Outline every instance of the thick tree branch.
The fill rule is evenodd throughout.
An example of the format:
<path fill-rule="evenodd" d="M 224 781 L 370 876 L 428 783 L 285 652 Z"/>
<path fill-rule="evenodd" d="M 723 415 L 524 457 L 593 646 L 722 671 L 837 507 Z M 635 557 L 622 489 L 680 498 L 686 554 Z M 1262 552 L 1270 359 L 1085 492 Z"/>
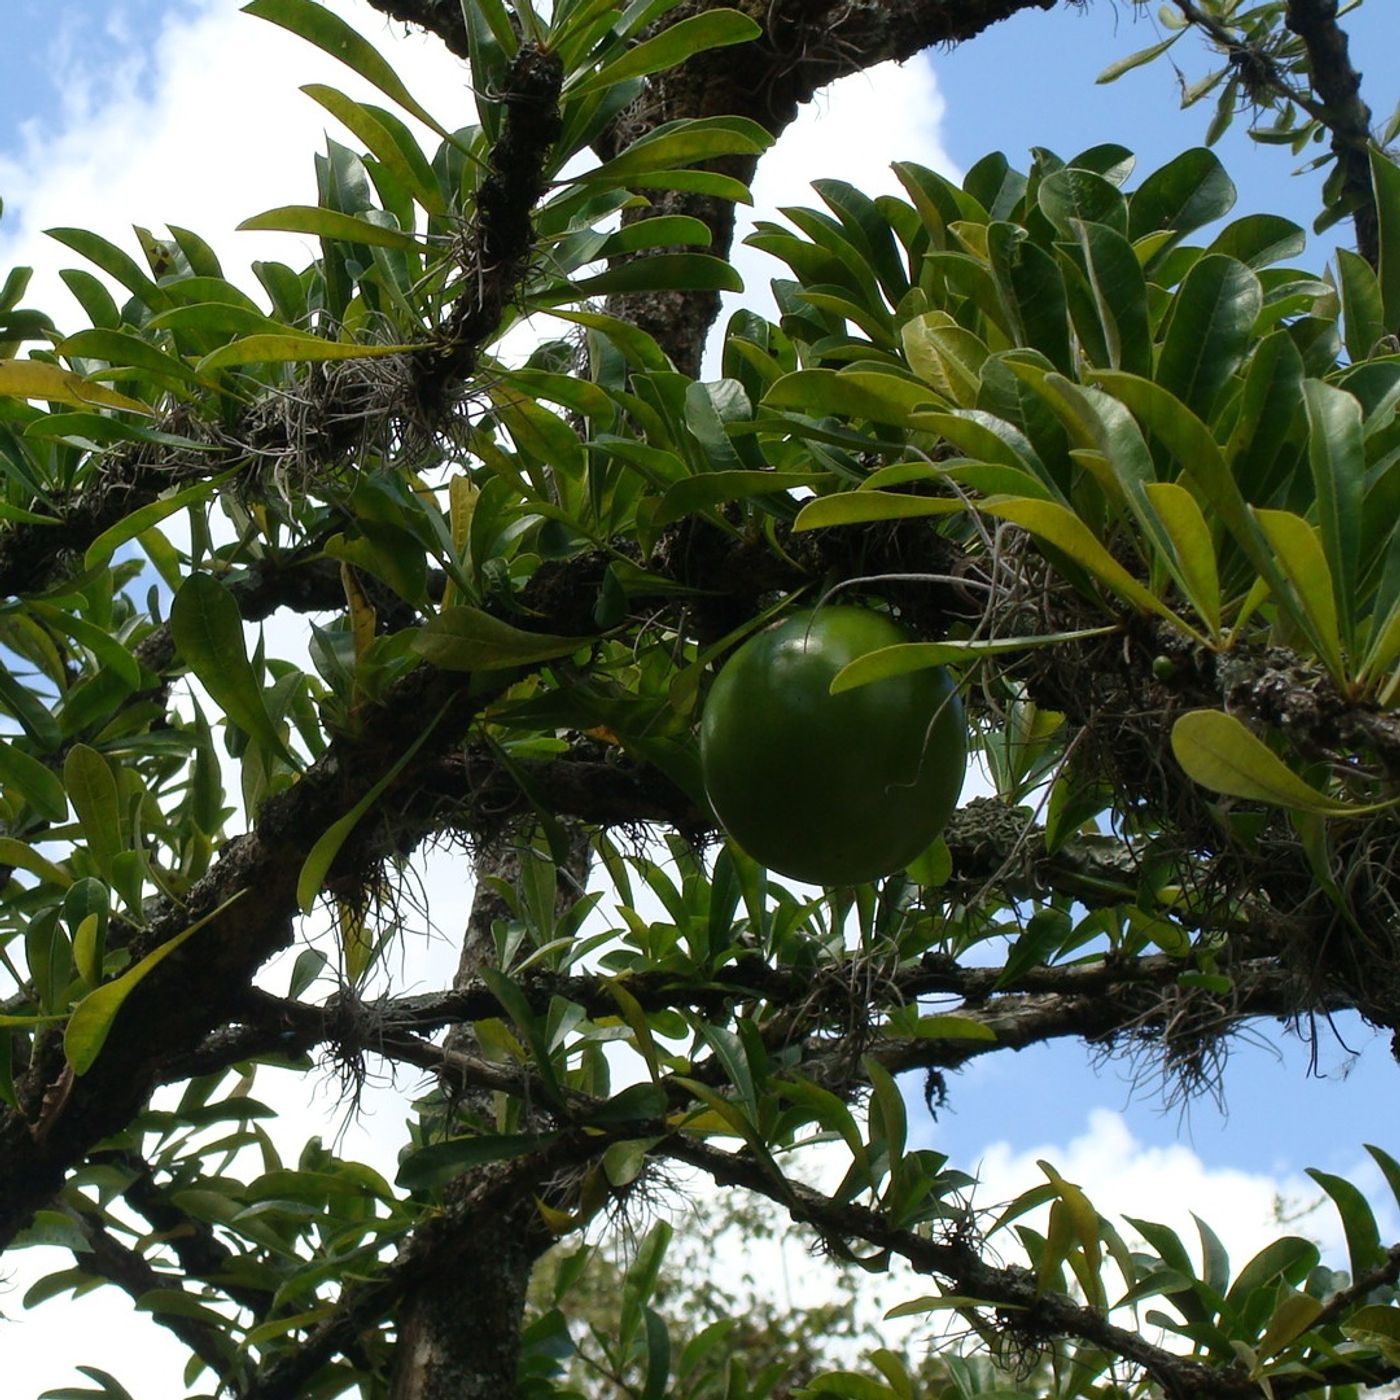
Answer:
<path fill-rule="evenodd" d="M 433 34 L 455 55 L 463 59 L 469 58 L 468 37 L 462 15 L 460 0 L 367 0 L 371 7 L 394 20 L 416 27 Z"/>
<path fill-rule="evenodd" d="M 76 494 L 53 508 L 62 526 L 15 523 L 0 531 L 0 598 L 36 591 L 73 563 L 97 536 L 173 486 L 239 468 L 251 472 L 270 462 L 284 470 L 302 462 L 322 476 L 349 455 L 364 452 L 367 421 L 377 442 L 413 437 L 446 420 L 463 382 L 473 373 L 481 344 L 494 333 L 524 278 L 533 249 L 531 213 L 544 189 L 543 169 L 558 129 L 557 100 L 563 73 L 558 58 L 525 44 L 513 62 L 501 98 L 505 111 L 501 137 L 490 157 L 490 172 L 478 192 L 476 214 L 449 313 L 421 350 L 407 357 L 407 382 L 397 405 L 369 401 L 363 378 L 353 366 L 314 367 L 299 387 L 309 406 L 293 423 L 275 398 L 257 402 L 234 427 L 198 424 L 186 409 L 177 410 L 160 426 L 173 433 L 200 437 L 208 452 L 143 444 L 107 452 Z"/>
<path fill-rule="evenodd" d="M 87 1074 L 77 1079 L 65 1062 L 60 1038 L 52 1032 L 38 1038 L 30 1065 L 17 1084 L 21 1107 L 0 1112 L 0 1176 L 8 1185 L 0 1204 L 0 1242 L 6 1241 L 60 1184 L 64 1173 L 95 1142 L 127 1122 L 162 1076 L 163 1067 L 233 1016 L 239 995 L 258 965 L 289 940 L 298 907 L 297 880 L 313 842 L 403 756 L 405 734 L 430 734 L 425 758 L 459 737 L 474 716 L 508 681 L 506 676 L 470 696 L 458 677 L 422 668 L 410 674 L 391 692 L 386 706 L 366 717 L 366 729 L 355 741 L 339 740 L 289 790 L 266 804 L 255 831 L 228 844 L 214 868 L 188 895 L 183 908 L 166 905 L 132 947 L 139 958 L 202 918 L 208 924 L 144 978 L 124 1004 L 105 1049 Z M 352 870 L 375 854 L 372 824 L 342 847 L 341 869 Z"/>
<path fill-rule="evenodd" d="M 1326 108 L 1322 121 L 1331 136 L 1331 145 L 1342 171 L 1343 197 L 1351 213 L 1356 233 L 1358 253 L 1375 269 L 1379 266 L 1379 223 L 1370 169 L 1371 111 L 1360 95 L 1361 75 L 1350 62 L 1347 34 L 1338 26 L 1338 0 L 1287 0 L 1286 25 L 1301 38 L 1307 50 L 1312 83 Z M 1400 331 L 1400 327 L 1390 326 L 1390 332 Z"/>
<path fill-rule="evenodd" d="M 1337 25 L 1337 0 L 1289 0 L 1285 24 L 1302 39 L 1308 53 L 1313 92 L 1300 88 L 1268 53 L 1242 42 L 1236 30 L 1200 9 L 1192 0 L 1174 0 L 1186 21 L 1209 37 L 1216 47 L 1248 76 L 1252 93 L 1270 92 L 1280 100 L 1293 103 L 1330 133 L 1332 150 L 1343 173 L 1343 196 L 1354 222 L 1359 253 L 1375 269 L 1379 260 L 1378 221 L 1369 168 L 1371 110 L 1359 96 L 1361 75 L 1350 64 L 1347 36 Z"/>

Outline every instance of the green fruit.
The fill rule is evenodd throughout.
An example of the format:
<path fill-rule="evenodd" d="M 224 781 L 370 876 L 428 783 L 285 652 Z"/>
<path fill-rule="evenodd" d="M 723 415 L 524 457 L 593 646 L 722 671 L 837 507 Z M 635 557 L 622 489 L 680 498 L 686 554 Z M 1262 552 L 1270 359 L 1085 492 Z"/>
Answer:
<path fill-rule="evenodd" d="M 967 763 L 964 713 L 949 675 L 941 668 L 918 671 L 831 695 L 830 680 L 848 663 L 869 651 L 909 641 L 904 631 L 885 615 L 848 605 L 795 614 L 750 639 L 721 670 L 708 695 L 701 726 L 701 759 L 705 790 L 718 820 L 732 839 L 759 863 L 784 875 L 819 886 L 866 881 L 907 866 L 935 839 L 956 807 Z"/>

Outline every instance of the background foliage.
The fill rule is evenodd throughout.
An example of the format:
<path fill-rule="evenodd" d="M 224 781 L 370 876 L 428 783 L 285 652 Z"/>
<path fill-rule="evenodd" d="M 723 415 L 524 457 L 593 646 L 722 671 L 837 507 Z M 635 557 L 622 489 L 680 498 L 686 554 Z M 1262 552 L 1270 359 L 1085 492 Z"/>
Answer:
<path fill-rule="evenodd" d="M 1234 186 L 1207 146 L 1144 173 L 1117 142 L 1020 170 L 990 154 L 960 182 L 903 163 L 900 199 L 829 181 L 749 240 L 781 263 L 776 324 L 742 310 L 725 327 L 716 378 L 698 372 L 717 292 L 740 289 L 726 257 L 733 205 L 788 109 L 838 70 L 976 31 L 1019 6 L 890 7 L 799 63 L 773 64 L 787 9 L 603 2 L 380 6 L 437 32 L 470 62 L 479 124 L 456 130 L 425 110 L 363 36 L 311 0 L 254 0 L 246 9 L 336 56 L 369 102 L 324 85 L 308 91 L 357 138 L 315 157 L 317 203 L 262 212 L 244 224 L 317 239 L 312 265 L 256 264 L 257 288 L 236 288 L 197 232 L 136 230 L 139 257 L 79 228 L 53 231 L 80 264 L 63 275 L 91 324 L 62 331 L 24 301 L 24 268 L 0 290 L 0 711 L 0 958 L 10 984 L 0 1016 L 0 1238 L 72 1251 L 26 1303 L 114 1284 L 189 1347 L 192 1394 L 424 1395 L 1350 1396 L 1400 1373 L 1399 1257 L 1355 1184 L 1318 1171 L 1351 1255 L 1341 1274 L 1296 1234 L 1232 1264 L 1206 1223 L 1192 1243 L 1145 1217 L 1112 1222 L 1048 1161 L 1041 1186 L 989 1212 L 962 1163 L 910 1146 L 900 1075 L 917 1072 L 932 1108 L 967 1061 L 1061 1036 L 1159 1057 L 1172 1086 L 1211 1085 L 1241 1024 L 1348 1010 L 1400 1030 L 1394 802 L 1400 761 L 1400 174 L 1360 103 L 1334 6 L 1178 2 L 1175 15 L 1226 55 L 1188 96 L 1219 90 L 1215 135 L 1244 98 L 1269 110 L 1261 139 L 1332 143 L 1323 222 L 1352 216 L 1359 246 L 1324 273 L 1297 267 L 1304 231 L 1271 214 L 1229 220 Z M 913 639 L 852 664 L 836 690 L 939 664 L 955 670 L 992 795 L 970 799 L 909 870 L 860 888 L 789 889 L 716 832 L 700 786 L 694 733 L 717 665 L 768 619 L 836 597 L 896 612 Z M 706 1178 L 770 1203 L 838 1264 L 879 1273 L 898 1257 L 927 1280 L 890 1315 L 927 1317 L 940 1351 L 869 1349 L 848 1283 L 817 1316 L 766 1316 L 733 1282 L 663 1265 L 672 1229 L 649 1206 Z M 256 1093 L 260 1067 L 314 1068 L 323 1055 L 353 1081 L 386 1061 L 426 1076 L 393 1184 L 313 1139 L 294 1161 L 278 1152 Z M 478 880 L 453 987 L 401 996 L 385 978 L 414 919 L 410 861 L 430 841 L 461 846 Z M 268 656 L 258 624 L 284 611 L 309 619 L 305 664 Z M 288 986 L 258 973 L 297 943 Z M 1400 1163 L 1369 1149 L 1399 1198 Z"/>

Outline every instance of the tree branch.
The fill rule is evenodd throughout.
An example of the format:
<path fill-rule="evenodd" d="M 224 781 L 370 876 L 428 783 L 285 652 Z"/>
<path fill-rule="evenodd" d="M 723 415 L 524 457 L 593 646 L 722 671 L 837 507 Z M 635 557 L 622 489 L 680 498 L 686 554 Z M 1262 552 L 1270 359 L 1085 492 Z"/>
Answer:
<path fill-rule="evenodd" d="M 401 433 L 408 439 L 445 419 L 464 380 L 474 371 L 480 346 L 495 330 L 525 276 L 533 247 L 531 213 L 544 189 L 543 168 L 558 131 L 557 100 L 563 72 L 557 57 L 523 44 L 504 82 L 502 134 L 490 156 L 490 172 L 478 191 L 476 217 L 466 248 L 456 297 L 444 322 L 407 361 L 407 380 L 398 407 L 377 403 L 367 419 L 364 380 L 353 366 L 315 366 L 304 378 L 299 391 L 312 402 L 293 427 L 275 399 L 259 400 L 233 428 L 201 425 L 182 407 L 159 425 L 166 431 L 199 438 L 208 452 L 143 444 L 108 451 L 76 494 L 52 507 L 62 526 L 13 523 L 0 531 L 0 597 L 40 590 L 74 561 L 97 536 L 173 486 L 240 468 L 249 472 L 270 461 L 284 471 L 297 462 L 324 476 L 331 465 L 364 450 L 365 423 L 372 420 L 377 441 L 387 442 Z"/>
<path fill-rule="evenodd" d="M 139 1253 L 122 1244 L 92 1216 L 85 1214 L 74 1217 L 88 1245 L 87 1252 L 74 1252 L 75 1265 L 82 1271 L 116 1284 L 135 1302 L 158 1290 L 178 1293 L 191 1302 L 198 1301 L 197 1296 L 182 1287 L 180 1277 L 160 1273 Z M 222 1381 L 237 1358 L 237 1350 L 229 1336 L 215 1325 L 167 1308 L 154 1308 L 151 1314 L 155 1321 L 166 1328 L 207 1365 Z"/>
<path fill-rule="evenodd" d="M 463 59 L 469 58 L 469 47 L 466 29 L 462 16 L 460 0 L 368 0 L 370 6 L 388 17 L 421 29 L 437 36 L 453 54 Z"/>
<path fill-rule="evenodd" d="M 881 1214 L 858 1205 L 839 1202 L 790 1179 L 779 1182 L 752 1160 L 676 1134 L 657 1149 L 704 1172 L 721 1186 L 738 1186 L 762 1195 L 784 1207 L 795 1221 L 840 1244 L 854 1239 L 902 1256 L 919 1271 L 948 1281 L 948 1292 L 966 1296 L 991 1309 L 1013 1309 L 1017 1335 L 1048 1340 L 1057 1337 L 1076 1337 L 1144 1369 L 1170 1396 L 1185 1400 L 1257 1400 L 1262 1393 L 1236 1363 L 1222 1369 L 1154 1346 L 1137 1333 L 1113 1325 L 1106 1316 L 1061 1294 L 1039 1292 L 1034 1274 L 1022 1268 L 989 1266 L 969 1242 L 954 1235 L 945 1241 L 891 1226 Z"/>
<path fill-rule="evenodd" d="M 300 1400 L 306 1384 L 331 1357 L 354 1346 L 362 1331 L 379 1323 L 411 1289 L 455 1266 L 480 1238 L 481 1222 L 503 1216 L 522 1206 L 530 1209 L 541 1180 L 594 1158 L 626 1130 L 610 1133 L 579 1131 L 563 1134 L 542 1151 L 507 1163 L 494 1163 L 475 1171 L 469 1188 L 425 1218 L 400 1254 L 377 1280 L 345 1288 L 335 1314 L 314 1326 L 296 1346 L 264 1363 L 240 1395 L 240 1400 Z"/>
<path fill-rule="evenodd" d="M 1350 65 L 1347 37 L 1337 24 L 1337 0 L 1288 0 L 1285 24 L 1302 39 L 1308 53 L 1312 85 L 1318 96 L 1299 88 L 1270 55 L 1246 43 L 1226 24 L 1201 10 L 1192 0 L 1174 0 L 1179 11 L 1190 24 L 1208 36 L 1221 52 L 1247 72 L 1253 93 L 1267 88 L 1276 96 L 1299 107 L 1331 134 L 1332 148 L 1343 174 L 1343 196 L 1354 223 L 1359 253 L 1375 270 L 1379 260 L 1378 222 L 1369 168 L 1371 112 L 1359 96 L 1360 74 Z"/>
<path fill-rule="evenodd" d="M 1343 196 L 1354 223 L 1359 254 L 1376 270 L 1380 259 L 1378 215 L 1370 171 L 1371 111 L 1360 95 L 1361 75 L 1350 62 L 1347 36 L 1337 23 L 1338 0 L 1288 0 L 1285 23 L 1303 42 L 1307 50 L 1313 86 L 1325 105 L 1323 123 L 1330 133 L 1332 149 L 1341 168 Z M 1400 331 L 1400 327 L 1389 326 L 1390 332 Z"/>

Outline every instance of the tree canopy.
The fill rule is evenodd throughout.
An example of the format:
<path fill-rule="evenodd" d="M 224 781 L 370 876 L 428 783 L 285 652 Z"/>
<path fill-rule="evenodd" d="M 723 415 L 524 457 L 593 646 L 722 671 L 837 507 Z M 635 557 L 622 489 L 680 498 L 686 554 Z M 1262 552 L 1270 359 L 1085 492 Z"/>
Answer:
<path fill-rule="evenodd" d="M 340 59 L 353 91 L 307 89 L 354 138 L 315 157 L 316 203 L 255 213 L 244 225 L 317 239 L 311 265 L 256 264 L 257 287 L 234 286 L 198 232 L 137 230 L 138 255 L 77 227 L 52 231 L 80 264 L 62 275 L 91 324 L 56 327 L 13 271 L 0 292 L 0 967 L 0 1246 L 59 1245 L 72 1255 L 26 1302 L 112 1285 L 188 1347 L 192 1396 L 762 1396 L 1349 1397 L 1400 1376 L 1400 1254 L 1355 1183 L 1314 1172 L 1344 1225 L 1347 1271 L 1289 1232 L 1242 1264 L 1147 1217 L 1113 1221 L 1049 1162 L 1041 1185 L 1009 1204 L 978 1201 L 967 1164 L 909 1145 L 909 1100 L 956 1101 L 960 1066 L 1059 1037 L 1156 1059 L 1182 1092 L 1213 1083 L 1240 1027 L 1351 1012 L 1400 1034 L 1400 341 L 1400 172 L 1362 97 L 1334 0 L 1171 0 L 1169 34 L 1116 72 L 1199 36 L 1221 61 L 1186 93 L 1216 101 L 1210 139 L 1246 110 L 1258 139 L 1320 154 L 1329 170 L 1319 224 L 1350 219 L 1357 240 L 1327 270 L 1300 268 L 1304 230 L 1269 213 L 1229 220 L 1235 189 L 1209 144 L 1145 172 L 1113 137 L 1068 158 L 1038 148 L 1027 171 L 992 153 L 960 181 L 902 162 L 899 198 L 832 181 L 748 240 L 775 259 L 778 321 L 737 311 L 707 378 L 701 360 L 721 290 L 742 290 L 729 260 L 734 211 L 765 148 L 820 86 L 843 74 L 953 41 L 1049 0 L 823 1 L 369 0 L 376 10 L 434 33 L 469 66 L 478 124 L 427 110 L 358 29 L 312 0 L 251 0 L 246 9 Z M 813 704 L 947 671 L 989 796 L 968 796 L 914 860 L 870 882 L 816 889 L 775 878 L 723 832 L 707 797 L 697 736 L 719 670 L 769 623 L 841 606 L 889 614 L 907 639 L 857 655 Z M 662 1305 L 665 1225 L 617 1261 L 596 1247 L 666 1194 L 703 1180 L 767 1204 L 836 1264 L 907 1262 L 924 1291 L 887 1301 L 928 1321 L 936 1351 L 826 1370 L 720 1283 L 680 1321 Z M 266 1128 L 259 1069 L 361 1077 L 388 1067 L 423 1084 L 393 1182 L 313 1140 L 291 1160 Z M 453 985 L 405 993 L 393 974 L 414 921 L 413 862 L 431 844 L 456 848 L 476 885 Z M 836 751 L 871 752 L 870 717 L 791 765 L 838 851 L 865 790 Z M 283 613 L 308 619 L 307 657 L 270 656 L 258 625 Z M 90 1395 L 141 1394 L 130 1358 L 89 1357 Z M 802 1171 L 815 1146 L 843 1163 L 825 1190 Z M 961 762 L 935 721 L 917 764 Z M 777 699 L 757 675 L 736 701 L 740 718 Z M 555 330 L 517 353 L 524 318 Z M 1398 1199 L 1400 1162 L 1370 1149 Z"/>

